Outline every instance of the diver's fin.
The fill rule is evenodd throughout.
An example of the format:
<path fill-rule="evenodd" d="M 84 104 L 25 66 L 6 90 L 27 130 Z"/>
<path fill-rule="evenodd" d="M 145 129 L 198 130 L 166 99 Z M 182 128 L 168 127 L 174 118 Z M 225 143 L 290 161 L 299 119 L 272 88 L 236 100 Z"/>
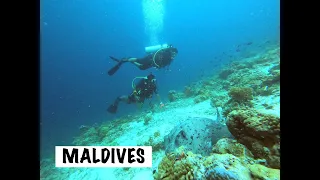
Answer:
<path fill-rule="evenodd" d="M 115 114 L 117 111 L 118 106 L 114 104 L 113 104 L 109 106 L 107 110 L 109 113 Z"/>
<path fill-rule="evenodd" d="M 119 63 L 108 71 L 108 75 L 110 75 L 110 76 L 117 72 L 120 67 L 121 66 L 123 62 L 120 61 Z"/>

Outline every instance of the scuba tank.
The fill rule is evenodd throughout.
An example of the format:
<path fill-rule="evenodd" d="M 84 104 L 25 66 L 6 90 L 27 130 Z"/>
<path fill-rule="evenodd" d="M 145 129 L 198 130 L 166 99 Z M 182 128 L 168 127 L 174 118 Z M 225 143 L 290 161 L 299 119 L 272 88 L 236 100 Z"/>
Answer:
<path fill-rule="evenodd" d="M 145 47 L 145 52 L 148 53 L 153 53 L 161 49 L 168 48 L 169 46 L 169 45 L 165 43 L 166 44 L 158 45 L 157 45 Z"/>

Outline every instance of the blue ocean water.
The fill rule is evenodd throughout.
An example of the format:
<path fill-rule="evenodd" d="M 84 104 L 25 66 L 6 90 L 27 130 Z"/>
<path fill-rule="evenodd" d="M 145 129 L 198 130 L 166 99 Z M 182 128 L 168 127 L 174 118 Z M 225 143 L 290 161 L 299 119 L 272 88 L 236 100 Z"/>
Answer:
<path fill-rule="evenodd" d="M 182 90 L 184 86 L 200 77 L 212 72 L 214 68 L 218 69 L 222 64 L 227 63 L 235 56 L 246 56 L 246 48 L 259 50 L 259 45 L 266 42 L 279 41 L 280 13 L 280 2 L 276 0 L 261 1 L 251 0 L 204 0 L 200 1 L 182 0 L 97 0 L 93 1 L 85 0 L 52 0 L 48 1 L 41 1 L 40 24 L 41 41 L 40 47 L 41 97 L 41 155 L 52 154 L 56 145 L 69 145 L 77 134 L 81 125 L 100 123 L 136 111 L 136 105 L 121 105 L 119 113 L 115 115 L 108 114 L 105 108 L 119 95 L 131 93 L 131 82 L 134 77 L 146 75 L 152 71 L 157 77 L 160 95 L 165 99 L 169 90 Z M 145 55 L 144 47 L 157 44 L 158 43 L 170 43 L 179 49 L 179 53 L 170 67 L 170 71 L 151 69 L 142 71 L 130 64 L 126 64 L 113 76 L 107 76 L 106 71 L 116 64 L 109 59 L 109 55 L 117 57 L 141 57 Z M 253 45 L 237 47 L 248 43 Z"/>

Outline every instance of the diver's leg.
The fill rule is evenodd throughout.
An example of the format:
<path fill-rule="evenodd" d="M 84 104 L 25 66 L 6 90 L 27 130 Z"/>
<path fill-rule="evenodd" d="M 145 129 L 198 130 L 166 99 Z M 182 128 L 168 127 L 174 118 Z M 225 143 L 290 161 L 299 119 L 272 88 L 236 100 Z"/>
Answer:
<path fill-rule="evenodd" d="M 126 58 L 118 59 L 112 56 L 109 56 L 111 59 L 117 62 L 133 62 L 137 61 L 137 58 Z"/>
<path fill-rule="evenodd" d="M 129 100 L 128 96 L 120 96 L 118 97 L 117 97 L 113 104 L 112 104 L 108 107 L 107 111 L 114 114 L 117 112 L 118 105 L 120 101 L 128 102 Z"/>
<path fill-rule="evenodd" d="M 125 95 L 121 96 L 120 96 L 117 98 L 118 102 L 121 101 L 128 103 L 129 103 L 129 97 Z"/>
<path fill-rule="evenodd" d="M 139 59 L 137 58 L 129 58 L 122 61 L 128 62 L 132 62 L 132 63 L 137 61 Z"/>
<path fill-rule="evenodd" d="M 133 64 L 139 68 L 142 66 L 143 66 L 143 65 L 137 62 L 133 62 Z"/>
<path fill-rule="evenodd" d="M 140 67 L 143 65 L 137 62 L 138 58 L 130 58 L 123 60 L 125 62 L 129 62 L 140 68 Z"/>

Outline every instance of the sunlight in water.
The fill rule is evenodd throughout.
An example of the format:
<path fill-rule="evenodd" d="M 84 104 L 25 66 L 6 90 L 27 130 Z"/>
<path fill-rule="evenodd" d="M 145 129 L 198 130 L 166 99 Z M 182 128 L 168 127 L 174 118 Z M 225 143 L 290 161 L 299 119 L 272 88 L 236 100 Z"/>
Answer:
<path fill-rule="evenodd" d="M 149 41 L 150 45 L 155 45 L 159 43 L 158 40 L 158 36 L 161 31 L 162 31 L 163 27 L 164 9 L 164 1 L 162 0 L 142 0 L 142 4 L 144 16 L 145 26 L 145 31 L 149 38 Z"/>

